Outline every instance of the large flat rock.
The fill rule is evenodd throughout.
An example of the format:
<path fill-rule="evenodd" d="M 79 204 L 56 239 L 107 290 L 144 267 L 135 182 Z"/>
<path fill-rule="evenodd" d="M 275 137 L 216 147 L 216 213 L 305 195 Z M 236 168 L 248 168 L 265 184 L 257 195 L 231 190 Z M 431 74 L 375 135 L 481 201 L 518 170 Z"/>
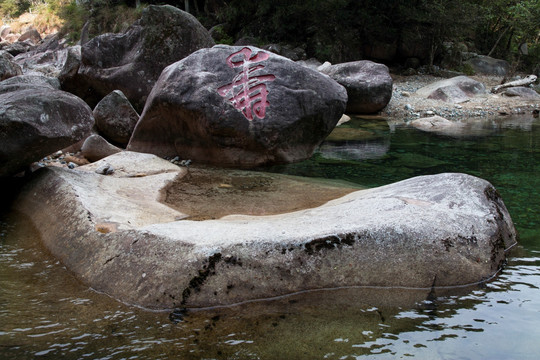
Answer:
<path fill-rule="evenodd" d="M 356 286 L 403 287 L 426 288 L 470 284 L 492 277 L 503 264 L 506 250 L 516 243 L 516 234 L 510 217 L 496 190 L 485 180 L 462 174 L 445 174 L 419 177 L 374 189 L 355 191 L 315 207 L 273 215 L 230 214 L 214 220 L 194 221 L 185 218 L 187 214 L 163 204 L 165 189 L 189 176 L 189 171 L 152 155 L 122 152 L 95 163 L 72 170 L 60 168 L 41 169 L 22 192 L 15 206 L 33 220 L 49 250 L 81 280 L 93 288 L 125 302 L 149 308 L 206 307 L 231 304 L 293 293 L 304 290 Z M 106 162 L 117 170 L 111 175 L 101 175 L 93 171 Z M 254 205 L 264 209 L 266 201 L 261 198 Z M 317 191 L 311 191 L 311 197 L 317 197 Z"/>

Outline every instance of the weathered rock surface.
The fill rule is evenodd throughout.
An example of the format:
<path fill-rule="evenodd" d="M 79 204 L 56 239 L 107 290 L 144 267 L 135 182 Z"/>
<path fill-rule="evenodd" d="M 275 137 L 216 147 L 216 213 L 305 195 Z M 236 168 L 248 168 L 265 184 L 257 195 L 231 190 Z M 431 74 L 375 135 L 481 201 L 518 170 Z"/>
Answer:
<path fill-rule="evenodd" d="M 37 45 L 42 39 L 40 34 L 35 28 L 31 28 L 29 29 L 23 33 L 21 35 L 18 40 L 20 42 L 28 42 L 32 44 L 33 45 Z"/>
<path fill-rule="evenodd" d="M 13 56 L 9 53 L 0 49 L 0 81 L 7 79 L 14 76 L 22 75 L 22 70 L 19 65 L 13 62 Z"/>
<path fill-rule="evenodd" d="M 348 96 L 346 113 L 359 113 L 366 114 L 375 113 L 384 108 L 390 100 L 392 95 L 392 86 L 393 82 L 387 66 L 370 61 L 365 60 L 333 65 L 321 68 L 321 72 L 325 73 L 346 88 Z"/>
<path fill-rule="evenodd" d="M 481 55 L 470 59 L 464 62 L 464 63 L 472 66 L 475 72 L 479 74 L 505 76 L 510 68 L 508 61 L 497 59 L 486 56 Z"/>
<path fill-rule="evenodd" d="M 430 99 L 439 100 L 452 103 L 461 103 L 466 101 L 473 97 L 487 93 L 486 92 L 486 88 L 482 83 L 465 76 L 458 76 L 449 79 L 441 80 L 423 87 L 417 90 L 416 94 Z"/>
<path fill-rule="evenodd" d="M 22 69 L 25 74 L 43 74 L 52 77 L 59 77 L 60 74 L 65 66 L 69 51 L 66 47 L 66 49 L 54 50 L 49 50 L 42 52 L 29 51 L 18 55 L 14 58 L 14 62 L 21 66 Z"/>
<path fill-rule="evenodd" d="M 18 75 L 2 81 L 0 84 L 0 87 L 10 86 L 10 90 L 12 86 L 17 86 L 26 87 L 29 85 L 45 86 L 49 86 L 56 90 L 60 90 L 60 83 L 57 78 L 40 75 Z"/>
<path fill-rule="evenodd" d="M 22 170 L 31 163 L 80 140 L 89 132 L 94 123 L 91 109 L 80 99 L 73 95 L 56 89 L 50 86 L 16 84 L 0 86 L 0 177 L 11 176 Z"/>
<path fill-rule="evenodd" d="M 219 45 L 209 49 L 203 49 L 178 62 L 171 65 L 164 70 L 150 96 L 128 146 L 128 150 L 151 153 L 161 156 L 174 156 L 222 166 L 252 167 L 264 164 L 292 162 L 308 158 L 316 147 L 330 133 L 344 112 L 347 96 L 344 88 L 328 77 L 285 58 L 254 47 L 235 47 Z"/>
<path fill-rule="evenodd" d="M 85 158 L 92 162 L 100 160 L 106 157 L 122 151 L 123 150 L 111 144 L 105 139 L 99 135 L 93 134 L 87 138 L 83 143 L 80 150 Z"/>
<path fill-rule="evenodd" d="M 540 100 L 540 94 L 539 94 L 534 90 L 530 88 L 526 87 L 514 87 L 512 88 L 506 89 L 502 94 L 509 97 L 519 97 L 523 99 L 534 100 Z"/>
<path fill-rule="evenodd" d="M 318 207 L 279 215 L 265 216 L 233 215 L 206 221 L 174 220 L 186 216 L 157 201 L 164 188 L 173 180 L 189 179 L 188 172 L 152 155 L 123 152 L 96 163 L 71 170 L 58 168 L 40 169 L 15 203 L 16 208 L 32 219 L 49 250 L 83 282 L 122 301 L 150 308 L 200 307 L 223 305 L 287 294 L 304 290 L 354 286 L 392 286 L 424 288 L 467 284 L 484 280 L 496 273 L 504 261 L 505 250 L 515 244 L 516 234 L 510 217 L 497 191 L 486 181 L 465 174 L 445 174 L 419 177 L 378 188 L 354 192 Z M 94 170 L 106 163 L 118 170 L 110 175 L 97 175 Z M 59 226 L 56 220 L 70 213 L 70 220 Z"/>
<path fill-rule="evenodd" d="M 179 60 L 199 49 L 213 46 L 214 42 L 206 29 L 191 15 L 172 6 L 149 6 L 143 10 L 142 18 L 133 24 L 125 33 L 117 34 L 104 34 L 96 37 L 86 43 L 82 47 L 82 64 L 79 69 L 78 76 L 82 86 L 86 84 L 79 95 L 91 102 L 97 100 L 118 89 L 122 91 L 134 106 L 139 109 L 143 107 L 147 97 L 162 71 L 166 66 Z M 89 94 L 95 94 L 96 99 L 89 99 Z"/>
<path fill-rule="evenodd" d="M 106 139 L 113 142 L 121 145 L 125 147 L 128 143 L 136 124 L 139 119 L 139 115 L 125 96 L 120 90 L 115 90 L 100 101 L 93 111 L 97 129 Z"/>

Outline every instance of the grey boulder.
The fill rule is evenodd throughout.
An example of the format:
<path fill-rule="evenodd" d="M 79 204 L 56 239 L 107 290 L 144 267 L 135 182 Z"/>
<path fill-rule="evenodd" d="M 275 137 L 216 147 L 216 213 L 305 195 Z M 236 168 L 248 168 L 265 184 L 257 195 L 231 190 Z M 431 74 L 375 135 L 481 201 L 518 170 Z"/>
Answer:
<path fill-rule="evenodd" d="M 94 123 L 91 109 L 82 100 L 71 94 L 55 89 L 51 86 L 30 85 L 19 84 L 0 86 L 0 177 L 10 176 L 19 172 L 32 163 L 54 152 L 62 149 L 84 138 L 90 131 Z"/>
<path fill-rule="evenodd" d="M 9 78 L 0 82 L 0 86 L 4 87 L 9 86 L 15 86 L 26 87 L 29 85 L 45 86 L 49 86 L 57 90 L 60 90 L 60 83 L 57 78 L 41 75 L 35 74 L 37 75 L 20 75 Z"/>
<path fill-rule="evenodd" d="M 71 170 L 59 168 L 43 168 L 15 202 L 16 208 L 31 219 L 48 249 L 85 284 L 124 302 L 155 309 L 217 306 L 273 297 L 308 290 L 355 286 L 429 288 L 470 284 L 488 279 L 498 272 L 505 260 L 505 251 L 516 244 L 516 233 L 510 217 L 497 191 L 487 181 L 464 174 L 445 174 L 418 177 L 378 188 L 354 192 L 317 207 L 270 216 L 231 215 L 215 220 L 195 221 L 182 219 L 185 215 L 157 201 L 172 180 L 190 182 L 187 170 L 151 155 L 122 152 L 95 163 Z M 96 174 L 104 164 L 117 170 L 108 175 Z M 59 227 L 56 221 L 68 212 L 71 218 Z"/>
<path fill-rule="evenodd" d="M 535 91 L 534 89 L 527 87 L 520 86 L 518 87 L 514 87 L 507 89 L 502 94 L 508 97 L 518 97 L 525 100 L 540 100 L 540 94 Z"/>
<path fill-rule="evenodd" d="M 9 53 L 0 49 L 0 81 L 19 75 L 22 75 L 22 70 L 20 66 L 13 61 L 13 56 Z"/>
<path fill-rule="evenodd" d="M 441 80 L 423 87 L 416 91 L 417 95 L 430 99 L 439 100 L 451 103 L 461 103 L 466 101 L 473 97 L 485 94 L 486 90 L 484 84 L 465 76 L 458 76 L 449 79 Z"/>
<path fill-rule="evenodd" d="M 375 113 L 383 109 L 391 99 L 393 82 L 387 66 L 370 61 L 364 60 L 321 67 L 320 71 L 326 74 L 346 88 L 348 96 L 346 112 L 365 114 Z"/>
<path fill-rule="evenodd" d="M 101 100 L 94 109 L 93 112 L 97 129 L 104 138 L 112 142 L 125 147 L 128 143 L 134 129 L 139 119 L 139 115 L 125 96 L 120 90 L 115 90 Z"/>
<path fill-rule="evenodd" d="M 507 61 L 486 56 L 482 55 L 479 55 L 468 60 L 463 63 L 468 64 L 474 69 L 474 71 L 479 74 L 503 76 L 506 75 L 510 67 L 509 63 Z"/>
<path fill-rule="evenodd" d="M 82 45 L 82 63 L 78 73 L 78 80 L 81 87 L 79 95 L 91 104 L 95 103 L 114 90 L 120 89 L 137 109 L 142 109 L 148 95 L 162 71 L 166 66 L 179 60 L 197 50 L 215 45 L 207 30 L 200 24 L 196 18 L 188 13 L 169 5 L 161 6 L 150 5 L 144 9 L 140 20 L 134 23 L 126 32 L 118 34 L 104 34 L 96 37 Z"/>
<path fill-rule="evenodd" d="M 195 161 L 230 167 L 252 167 L 265 164 L 293 162 L 310 157 L 314 150 L 333 129 L 345 110 L 347 96 L 344 88 L 328 77 L 278 55 L 253 47 L 235 47 L 219 45 L 209 49 L 202 49 L 165 69 L 151 93 L 128 146 L 128 150 L 172 157 L 177 156 Z"/>
<path fill-rule="evenodd" d="M 82 154 L 85 158 L 91 162 L 94 162 L 102 159 L 106 157 L 122 151 L 123 150 L 111 144 L 105 139 L 99 135 L 94 134 L 86 138 L 83 143 L 80 150 Z"/>

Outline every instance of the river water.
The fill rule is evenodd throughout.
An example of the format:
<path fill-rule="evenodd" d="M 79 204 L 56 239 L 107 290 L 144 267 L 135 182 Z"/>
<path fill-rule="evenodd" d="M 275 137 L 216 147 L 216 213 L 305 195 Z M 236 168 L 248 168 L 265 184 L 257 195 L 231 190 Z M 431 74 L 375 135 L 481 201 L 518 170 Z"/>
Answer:
<path fill-rule="evenodd" d="M 524 116 L 486 121 L 469 129 L 468 136 L 451 137 L 428 134 L 406 127 L 390 127 L 382 120 L 354 119 L 343 127 L 350 129 L 326 142 L 312 159 L 296 164 L 275 167 L 265 170 L 298 175 L 340 179 L 371 187 L 382 185 L 418 175 L 446 172 L 464 172 L 487 179 L 499 189 L 520 234 L 519 245 L 512 249 L 507 266 L 500 274 L 489 282 L 467 287 L 432 291 L 421 289 L 337 289 L 297 294 L 272 300 L 248 303 L 228 308 L 207 309 L 180 314 L 153 312 L 125 305 L 80 283 L 42 247 L 30 220 L 8 211 L 5 199 L 0 214 L 0 359 L 376 359 L 400 358 L 431 359 L 537 359 L 540 354 L 540 201 L 540 120 Z M 4 195 L 16 192 L 8 186 L 3 189 Z M 59 226 L 70 219 L 58 219 Z"/>

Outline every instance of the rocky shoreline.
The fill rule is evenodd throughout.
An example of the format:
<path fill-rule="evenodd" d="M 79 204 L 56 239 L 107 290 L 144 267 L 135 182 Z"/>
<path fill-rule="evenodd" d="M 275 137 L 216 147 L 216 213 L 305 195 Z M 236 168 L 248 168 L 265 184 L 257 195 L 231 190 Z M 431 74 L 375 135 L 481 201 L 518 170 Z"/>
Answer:
<path fill-rule="evenodd" d="M 483 95 L 471 98 L 467 101 L 459 104 L 453 104 L 435 100 L 427 99 L 416 94 L 416 91 L 423 87 L 444 79 L 445 78 L 428 75 L 414 75 L 408 76 L 392 75 L 394 82 L 392 96 L 389 103 L 379 114 L 393 124 L 402 124 L 418 118 L 437 115 L 450 120 L 458 120 L 468 118 L 476 118 L 513 115 L 529 115 L 540 108 L 540 102 L 536 100 L 530 100 L 496 94 L 487 93 Z M 502 76 L 470 76 L 469 77 L 484 84 L 487 89 L 500 84 L 503 78 Z"/>

